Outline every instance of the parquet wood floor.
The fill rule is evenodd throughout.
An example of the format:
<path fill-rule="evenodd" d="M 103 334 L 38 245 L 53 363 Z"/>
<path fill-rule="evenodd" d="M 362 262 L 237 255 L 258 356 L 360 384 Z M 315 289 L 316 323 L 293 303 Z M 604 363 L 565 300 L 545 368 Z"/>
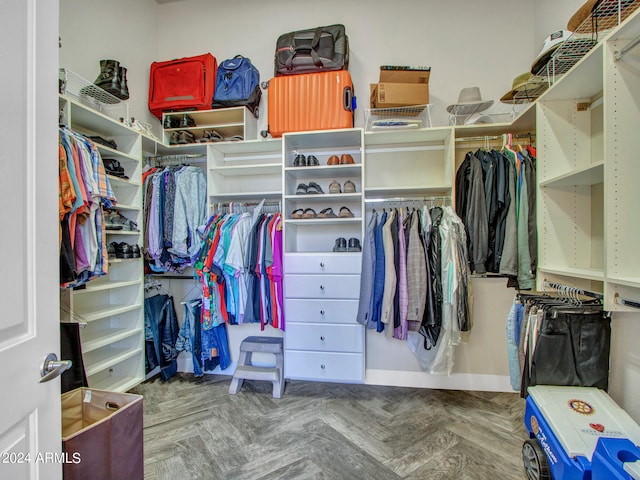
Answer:
<path fill-rule="evenodd" d="M 191 374 L 178 374 L 167 383 L 153 378 L 131 391 L 144 395 L 145 480 L 250 480 L 301 479 L 354 480 L 419 479 L 494 480 L 525 479 L 520 449 L 526 436 L 522 420 L 524 402 L 517 394 L 452 391 L 294 381 L 288 382 L 282 399 L 272 399 L 270 383 L 246 381 L 237 395 L 228 395 L 230 377 L 211 375 L 196 380 Z"/>

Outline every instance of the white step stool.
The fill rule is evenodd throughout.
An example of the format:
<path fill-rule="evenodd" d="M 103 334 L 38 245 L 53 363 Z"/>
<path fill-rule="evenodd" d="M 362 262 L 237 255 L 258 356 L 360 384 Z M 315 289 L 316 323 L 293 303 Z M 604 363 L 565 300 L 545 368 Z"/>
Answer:
<path fill-rule="evenodd" d="M 281 398 L 284 390 L 284 368 L 283 339 L 278 337 L 256 336 L 251 336 L 246 338 L 241 342 L 240 349 L 240 356 L 239 361 L 233 376 L 229 390 L 229 394 L 236 394 L 240 389 L 245 379 L 251 380 L 270 381 L 273 383 L 273 398 Z M 265 367 L 253 366 L 251 361 L 253 352 L 267 353 L 271 353 L 275 355 L 276 361 L 275 367 Z"/>

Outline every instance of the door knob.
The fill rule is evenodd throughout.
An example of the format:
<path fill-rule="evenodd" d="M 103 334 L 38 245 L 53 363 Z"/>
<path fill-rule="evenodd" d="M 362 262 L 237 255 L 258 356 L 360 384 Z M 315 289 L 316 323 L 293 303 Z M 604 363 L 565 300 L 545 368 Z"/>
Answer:
<path fill-rule="evenodd" d="M 43 363 L 41 370 L 41 378 L 38 383 L 43 383 L 51 380 L 57 377 L 67 370 L 72 366 L 72 361 L 68 360 L 64 360 L 58 361 L 57 356 L 55 353 L 48 354 Z"/>

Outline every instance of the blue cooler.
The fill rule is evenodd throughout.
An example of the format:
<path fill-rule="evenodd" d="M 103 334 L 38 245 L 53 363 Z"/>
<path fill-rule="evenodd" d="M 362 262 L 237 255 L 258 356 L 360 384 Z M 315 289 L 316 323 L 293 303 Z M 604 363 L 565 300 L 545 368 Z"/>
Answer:
<path fill-rule="evenodd" d="M 524 422 L 531 438 L 523 443 L 523 461 L 529 479 L 534 480 L 552 478 L 566 480 L 640 480 L 640 428 L 630 416 L 623 410 L 604 392 L 596 388 L 586 387 L 540 386 L 529 387 Z"/>

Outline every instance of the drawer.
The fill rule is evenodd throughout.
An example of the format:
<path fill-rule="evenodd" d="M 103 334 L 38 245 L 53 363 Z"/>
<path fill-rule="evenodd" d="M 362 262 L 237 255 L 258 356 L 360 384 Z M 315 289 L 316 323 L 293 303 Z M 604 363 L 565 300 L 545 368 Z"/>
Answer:
<path fill-rule="evenodd" d="M 290 351 L 285 350 L 285 377 L 293 379 L 358 383 L 364 382 L 364 354 Z"/>
<path fill-rule="evenodd" d="M 285 317 L 287 322 L 308 323 L 344 323 L 357 324 L 356 320 L 359 304 L 359 300 L 351 299 L 347 300 L 325 299 L 295 299 L 287 298 L 285 301 Z"/>
<path fill-rule="evenodd" d="M 293 254 L 285 255 L 284 264 L 284 268 L 285 274 L 355 274 L 359 275 L 361 272 L 361 252 L 340 252 L 338 253 L 306 254 Z"/>
<path fill-rule="evenodd" d="M 284 278 L 285 291 L 284 291 L 286 298 L 305 298 L 320 299 L 324 298 L 333 299 L 358 299 L 360 287 L 360 275 L 286 275 Z"/>
<path fill-rule="evenodd" d="M 285 334 L 285 348 L 289 350 L 311 350 L 333 352 L 343 352 L 362 353 L 364 350 L 364 327 L 360 325 L 303 324 L 292 323 L 288 321 Z"/>

